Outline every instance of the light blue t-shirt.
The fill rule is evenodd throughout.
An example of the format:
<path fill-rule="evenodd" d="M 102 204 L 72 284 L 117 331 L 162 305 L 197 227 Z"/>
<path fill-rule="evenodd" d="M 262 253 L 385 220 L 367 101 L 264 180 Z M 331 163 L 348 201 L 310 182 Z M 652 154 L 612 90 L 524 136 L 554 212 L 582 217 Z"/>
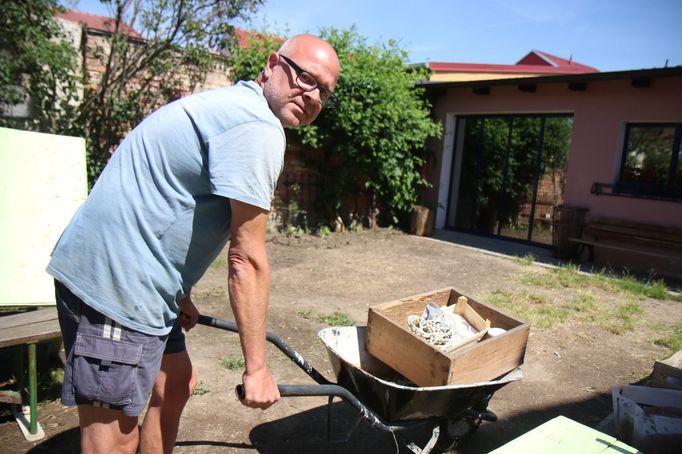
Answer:
<path fill-rule="evenodd" d="M 260 87 L 254 82 L 240 82 L 234 86 L 191 95 L 161 108 L 147 118 L 129 134 L 114 153 L 85 202 L 76 213 L 55 247 L 47 271 L 90 306 L 125 326 L 148 334 L 161 335 L 168 333 L 179 310 L 176 300 L 197 282 L 227 243 L 231 221 L 230 198 L 268 210 L 283 166 L 285 138 L 281 123 L 270 110 Z"/>

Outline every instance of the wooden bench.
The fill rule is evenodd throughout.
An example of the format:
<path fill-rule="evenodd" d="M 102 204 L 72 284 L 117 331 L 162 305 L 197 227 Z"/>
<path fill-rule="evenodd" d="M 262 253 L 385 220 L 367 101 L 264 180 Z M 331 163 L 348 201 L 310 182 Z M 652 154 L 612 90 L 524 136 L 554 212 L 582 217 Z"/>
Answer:
<path fill-rule="evenodd" d="M 567 240 L 578 245 L 578 257 L 580 258 L 584 249 L 588 249 L 589 255 L 589 261 L 594 261 L 594 248 L 601 248 L 667 259 L 682 259 L 682 229 L 671 227 L 664 227 L 641 223 L 604 218 L 596 218 L 585 226 L 581 238 L 571 238 Z"/>
<path fill-rule="evenodd" d="M 37 379 L 36 346 L 38 342 L 61 337 L 61 335 L 56 308 L 46 308 L 5 316 L 0 316 L 0 348 L 16 346 L 28 346 L 28 369 L 30 418 L 28 422 L 20 420 L 23 415 L 16 415 L 21 428 L 28 441 L 34 441 L 44 436 L 37 422 Z M 17 378 L 20 392 L 4 391 L 0 395 L 0 402 L 19 404 L 23 403 L 22 395 L 24 379 L 23 351 L 18 366 L 19 372 Z"/>

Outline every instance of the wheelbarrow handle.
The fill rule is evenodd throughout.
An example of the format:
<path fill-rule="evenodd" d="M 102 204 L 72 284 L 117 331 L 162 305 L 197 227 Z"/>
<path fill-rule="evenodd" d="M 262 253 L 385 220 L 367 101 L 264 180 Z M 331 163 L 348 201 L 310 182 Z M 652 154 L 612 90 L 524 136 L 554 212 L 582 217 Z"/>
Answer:
<path fill-rule="evenodd" d="M 279 384 L 278 387 L 279 392 L 282 397 L 311 396 L 333 396 L 342 398 L 349 394 L 354 398 L 346 389 L 334 384 L 326 385 L 293 385 Z M 245 396 L 245 392 L 243 383 L 235 386 L 235 394 L 241 402 Z"/>
<path fill-rule="evenodd" d="M 278 388 L 281 396 L 286 397 L 315 396 L 339 397 L 357 410 L 360 415 L 369 422 L 371 426 L 376 427 L 382 430 L 392 432 L 396 430 L 400 430 L 402 426 L 392 426 L 384 424 L 376 415 L 361 402 L 348 390 L 338 385 L 333 384 L 311 385 L 285 385 L 279 384 Z M 235 392 L 240 401 L 243 400 L 245 393 L 243 384 L 240 384 L 235 387 Z"/>
<path fill-rule="evenodd" d="M 385 424 L 377 417 L 375 413 L 364 405 L 348 390 L 331 382 L 325 378 L 309 364 L 293 349 L 278 337 L 266 331 L 266 339 L 277 347 L 298 366 L 320 385 L 278 385 L 280 395 L 289 397 L 300 396 L 318 396 L 339 397 L 354 408 L 373 427 L 386 431 L 392 432 L 400 430 L 402 426 L 393 426 Z M 201 314 L 197 323 L 237 333 L 239 329 L 235 322 L 223 320 Z M 240 401 L 245 395 L 243 384 L 235 386 L 235 392 Z"/>
<path fill-rule="evenodd" d="M 311 365 L 297 352 L 277 336 L 269 332 L 266 332 L 266 339 L 273 344 L 316 382 L 320 384 L 333 384 L 328 380 Z M 240 332 L 238 326 L 235 322 L 220 319 L 204 315 L 200 315 L 198 321 L 199 324 L 213 327 L 236 333 Z"/>

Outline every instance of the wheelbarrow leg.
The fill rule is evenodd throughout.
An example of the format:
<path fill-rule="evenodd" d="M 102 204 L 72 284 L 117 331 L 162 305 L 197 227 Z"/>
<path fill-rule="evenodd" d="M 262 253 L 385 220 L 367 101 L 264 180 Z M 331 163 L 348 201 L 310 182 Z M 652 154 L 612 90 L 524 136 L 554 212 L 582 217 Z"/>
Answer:
<path fill-rule="evenodd" d="M 432 450 L 438 441 L 440 434 L 440 428 L 437 424 L 432 431 L 432 435 L 430 439 L 424 447 L 425 448 L 419 448 L 415 443 L 411 442 L 406 444 L 407 448 L 411 450 L 414 454 L 430 454 Z"/>
<path fill-rule="evenodd" d="M 333 423 L 332 419 L 333 415 L 333 409 L 332 405 L 333 401 L 333 396 L 329 396 L 328 400 L 327 411 L 327 442 L 331 444 L 332 436 L 332 427 Z"/>
<path fill-rule="evenodd" d="M 344 443 L 349 441 L 352 435 L 363 419 L 363 416 L 357 416 L 354 423 L 352 427 L 350 427 L 347 433 L 343 438 L 335 440 L 332 439 L 333 425 L 333 402 L 334 396 L 329 396 L 327 410 L 327 441 L 329 444 L 336 443 Z"/>

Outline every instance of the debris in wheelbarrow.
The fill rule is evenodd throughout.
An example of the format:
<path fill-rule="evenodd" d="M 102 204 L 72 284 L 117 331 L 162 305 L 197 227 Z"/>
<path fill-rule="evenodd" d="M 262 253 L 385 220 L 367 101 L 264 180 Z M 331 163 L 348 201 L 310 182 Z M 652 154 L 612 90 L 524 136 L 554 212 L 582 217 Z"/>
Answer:
<path fill-rule="evenodd" d="M 494 308 L 464 295 L 452 287 L 442 289 L 376 305 L 369 308 L 368 320 L 367 351 L 421 387 L 476 383 L 494 380 L 523 364 L 529 331 L 529 325 Z M 444 352 L 436 345 L 431 345 L 427 339 L 415 335 L 410 329 L 407 321 L 410 316 L 422 314 L 427 305 L 432 302 L 439 307 L 455 305 L 463 296 L 471 312 L 466 319 L 474 322 L 479 334 L 485 330 L 485 335 L 475 336 Z M 491 327 L 483 326 L 476 318 L 489 321 Z"/>
<path fill-rule="evenodd" d="M 319 385 L 278 385 L 281 396 L 328 396 L 328 439 L 331 440 L 332 420 L 331 410 L 333 397 L 339 397 L 358 412 L 358 422 L 364 420 L 373 428 L 392 434 L 395 440 L 399 440 L 414 453 L 426 454 L 448 450 L 459 445 L 475 431 L 483 421 L 496 421 L 496 415 L 487 409 L 488 402 L 496 391 L 507 384 L 522 379 L 522 372 L 520 367 L 496 380 L 472 384 L 429 387 L 417 387 L 389 367 L 370 355 L 365 349 L 366 327 L 334 327 L 321 330 L 318 336 L 326 346 L 338 383 L 331 382 L 308 363 L 293 349 L 272 333 L 266 333 L 267 338 Z M 431 431 L 431 438 L 421 449 L 413 442 L 405 439 L 401 433 L 417 426 L 422 426 Z M 201 315 L 199 319 L 200 324 L 238 333 L 236 323 Z M 238 396 L 243 396 L 243 388 L 238 384 L 236 391 Z"/>
<path fill-rule="evenodd" d="M 490 327 L 490 321 L 484 319 L 474 310 L 469 306 L 467 297 L 460 296 L 455 305 L 445 305 L 440 307 L 433 302 L 428 302 L 421 315 L 407 315 L 407 325 L 411 332 L 420 337 L 424 338 L 429 344 L 437 346 L 441 352 L 448 353 L 473 342 L 477 342 L 487 334 Z"/>

